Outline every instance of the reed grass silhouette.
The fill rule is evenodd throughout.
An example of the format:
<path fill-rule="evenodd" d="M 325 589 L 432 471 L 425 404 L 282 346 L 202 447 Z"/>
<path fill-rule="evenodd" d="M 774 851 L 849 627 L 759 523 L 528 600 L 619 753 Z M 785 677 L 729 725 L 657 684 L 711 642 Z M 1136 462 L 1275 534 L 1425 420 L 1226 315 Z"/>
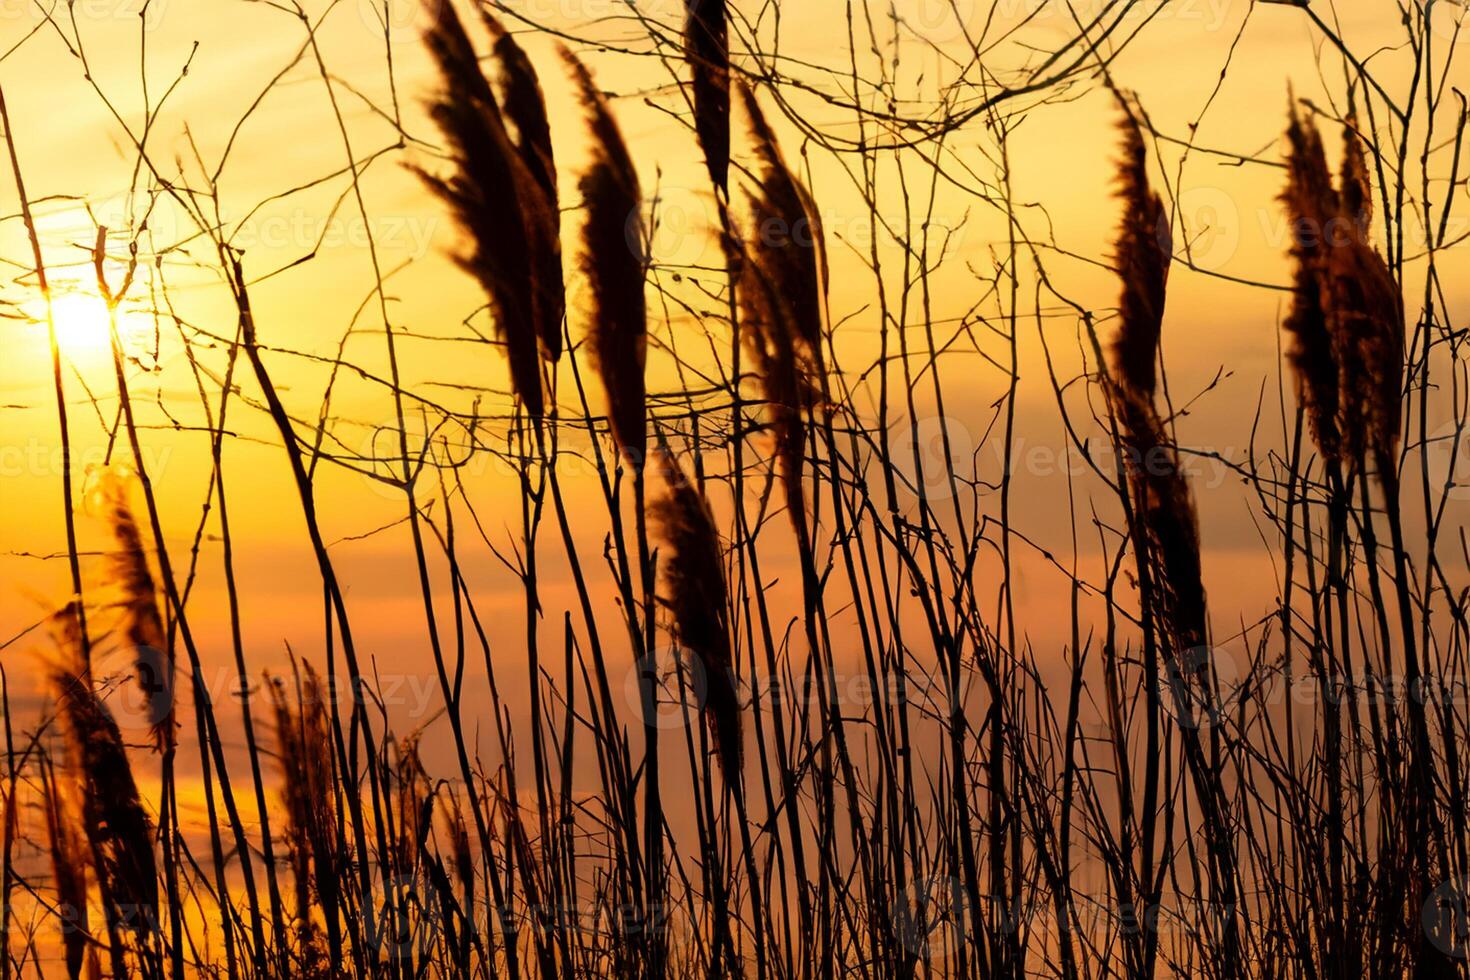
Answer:
<path fill-rule="evenodd" d="M 119 261 L 116 237 L 100 228 L 89 254 L 109 316 L 116 394 L 87 396 L 137 468 L 98 471 L 94 529 L 74 507 L 70 456 L 62 468 L 72 594 L 58 598 L 37 726 L 16 742 L 6 681 L 5 976 L 50 975 L 35 949 L 53 942 L 66 977 L 610 977 L 795 979 L 1465 976 L 1466 708 L 1433 686 L 1463 671 L 1470 630 L 1450 532 L 1425 453 L 1437 385 L 1461 385 L 1466 350 L 1438 278 L 1465 125 L 1425 137 L 1424 161 L 1453 145 L 1444 218 L 1435 248 L 1404 254 L 1411 119 L 1359 60 L 1346 113 L 1291 99 L 1281 157 L 1237 161 L 1282 166 L 1286 249 L 1282 444 L 1229 466 L 1255 498 L 1279 593 L 1260 621 L 1233 626 L 1215 588 L 1214 511 L 1189 467 L 1213 451 L 1189 443 L 1192 405 L 1170 391 L 1166 340 L 1192 328 L 1169 294 L 1195 269 L 1161 155 L 1170 143 L 1133 98 L 1123 99 L 1114 201 L 1121 215 L 1107 260 L 1116 315 L 1084 309 L 1051 278 L 1056 242 L 1033 241 L 1005 150 L 982 199 L 1009 227 L 976 282 L 977 306 L 955 325 L 936 314 L 931 293 L 941 260 L 933 186 L 966 183 L 948 140 L 977 121 L 1006 149 L 1016 98 L 1060 99 L 1115 69 L 1085 26 L 1077 60 L 914 119 L 891 77 L 807 86 L 796 61 L 760 50 L 781 24 L 717 0 L 689 0 L 674 19 L 630 12 L 649 45 L 603 44 L 668 72 L 642 99 L 680 97 L 712 191 L 717 264 L 674 267 L 649 247 L 664 202 L 628 121 L 634 105 L 600 88 L 569 28 L 541 29 L 516 8 L 433 5 L 423 40 L 436 85 L 426 107 L 442 147 L 385 111 L 463 244 L 456 260 L 488 308 L 514 407 L 500 414 L 450 409 L 439 387 L 402 384 L 383 274 L 373 258 L 392 375 L 313 353 L 312 362 L 386 389 L 396 404 L 391 475 L 412 540 L 436 691 L 405 731 L 378 679 L 400 652 L 361 654 L 338 545 L 322 529 L 327 466 L 381 475 L 381 460 L 344 451 L 331 397 L 314 420 L 289 407 L 251 295 L 262 281 L 195 192 L 159 187 L 198 221 L 234 304 L 235 336 L 215 336 L 173 311 L 210 436 L 210 485 L 189 546 L 180 546 L 141 448 L 150 429 L 118 319 L 150 270 L 135 241 Z M 270 418 L 321 577 L 325 659 L 262 672 L 236 576 L 223 447 L 247 410 Z M 1066 478 L 1072 556 L 1058 555 L 1015 520 L 1024 290 L 1033 286 L 1046 389 L 1088 468 Z M 235 680 L 221 698 L 189 624 L 216 613 L 192 595 L 218 542 Z M 900 261 L 822 224 L 831 186 L 808 154 L 836 156 Z M 872 272 L 869 346 L 841 347 L 831 291 L 838 257 Z M 1005 444 L 999 469 L 953 445 L 977 363 L 1005 389 L 974 428 Z M 1066 624 L 1027 622 L 1014 594 L 1034 566 L 1061 573 Z M 0 105 L 34 266 L 23 283 L 52 299 L 14 134 Z M 515 490 L 485 508 L 465 473 L 477 453 L 503 459 Z M 485 599 L 483 551 L 514 580 L 517 623 Z M 853 128 L 829 131 L 791 108 L 792 91 L 853 114 Z M 533 55 L 556 34 L 572 93 L 543 82 Z M 74 400 L 50 321 L 57 415 L 65 441 Z M 1076 373 L 1064 377 L 1052 319 L 1076 314 Z M 1418 322 L 1408 331 L 1409 267 L 1431 269 Z M 110 690 L 101 657 L 121 648 L 133 676 Z M 1318 126 L 1324 118 L 1344 131 L 1335 174 Z M 12 851 L 34 843 L 48 870 L 32 877 Z M 332 72 L 315 52 L 350 154 Z M 441 423 L 411 446 L 412 414 Z M 563 231 L 578 242 L 578 262 L 563 269 Z M 245 763 L 253 786 L 237 795 L 230 772 Z M 92 562 L 77 529 L 108 541 Z M 453 748 L 453 772 L 437 772 L 439 742 Z M 362 200 L 356 159 L 342 173 Z"/>

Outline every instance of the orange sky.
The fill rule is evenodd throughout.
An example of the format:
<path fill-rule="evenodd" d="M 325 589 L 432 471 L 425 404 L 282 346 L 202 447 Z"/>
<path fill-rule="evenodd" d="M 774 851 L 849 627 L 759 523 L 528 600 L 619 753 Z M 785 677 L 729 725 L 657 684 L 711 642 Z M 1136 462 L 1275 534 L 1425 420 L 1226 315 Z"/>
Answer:
<path fill-rule="evenodd" d="M 203 189 L 230 147 L 216 185 L 222 218 L 244 248 L 262 342 L 310 356 L 273 355 L 270 363 L 293 411 L 316 418 L 326 369 L 309 357 L 333 357 L 373 285 L 365 235 L 377 243 L 395 323 L 436 339 L 404 340 L 404 375 L 416 392 L 466 411 L 473 397 L 456 385 L 505 386 L 502 360 L 460 324 L 481 302 L 475 286 L 448 263 L 456 233 L 403 163 L 434 164 L 421 148 L 385 153 L 365 170 L 366 222 L 338 175 L 302 192 L 286 193 L 342 169 L 344 146 L 312 55 L 288 68 L 306 39 L 301 21 L 269 4 L 213 0 L 142 0 L 76 0 L 76 25 L 92 77 L 136 137 L 143 129 L 145 104 L 163 105 L 148 135 L 148 151 L 163 174 Z M 1204 113 L 1196 137 L 1202 146 L 1276 159 L 1289 88 L 1321 103 L 1343 96 L 1338 64 L 1326 57 L 1298 9 L 1225 0 L 1187 0 L 1160 13 L 1113 68 L 1118 85 L 1136 90 L 1160 132 L 1180 137 Z M 143 207 L 134 148 L 68 48 L 31 4 L 0 7 L 0 74 L 54 277 L 69 291 L 90 292 L 84 249 L 95 234 L 82 202 L 115 228 L 139 221 Z M 1171 279 L 1165 346 L 1176 402 L 1191 398 L 1224 368 L 1227 376 L 1180 423 L 1181 442 L 1240 457 L 1262 389 L 1266 400 L 1258 448 L 1280 441 L 1276 327 L 1284 294 L 1177 267 Z M 44 326 L 0 319 L 0 442 L 5 448 L 0 518 L 0 637 L 8 638 L 41 617 L 68 590 L 64 563 L 33 558 L 63 549 Z M 311 656 L 321 649 L 320 588 L 281 451 L 264 415 L 235 401 L 227 456 L 249 655 L 255 669 L 282 664 L 286 643 Z M 1111 194 L 1117 112 L 1104 92 L 1078 92 L 1078 98 L 1033 109 L 1013 136 L 1009 159 L 1022 223 L 1036 236 L 1050 224 L 1062 249 L 1102 257 L 1118 215 Z M 614 103 L 650 198 L 657 187 L 661 217 L 653 258 L 668 267 L 713 262 L 712 209 L 701 158 L 666 87 L 671 68 L 655 58 L 589 54 L 602 85 L 632 95 Z M 394 98 L 410 137 L 435 141 L 422 111 L 427 65 L 416 41 L 417 8 L 394 0 L 386 43 L 371 0 L 308 5 L 357 156 L 394 147 Z M 1181 169 L 1178 146 L 1163 145 L 1165 171 L 1199 264 L 1216 275 L 1285 284 L 1286 225 L 1275 204 L 1281 171 L 1196 151 Z M 363 646 L 384 673 L 402 672 L 410 703 L 432 678 L 406 531 L 334 544 Z M 951 182 L 935 192 L 935 222 L 955 227 L 950 256 L 932 283 L 934 321 L 952 324 L 977 304 L 1006 236 L 1004 215 L 968 191 L 996 178 L 996 141 L 978 120 L 949 137 Z M 149 465 L 171 519 L 167 531 L 177 563 L 187 555 L 209 467 L 204 435 L 163 430 L 202 423 L 199 401 L 167 323 L 158 372 L 134 372 L 149 434 Z M 875 282 L 860 260 L 874 226 L 840 160 L 814 145 L 806 158 L 832 249 L 832 312 L 844 364 L 867 364 L 876 338 Z M 1217 631 L 1259 618 L 1277 593 L 1240 480 L 1204 464 L 1196 478 Z M 1017 525 L 1036 541 L 1066 554 L 1065 482 L 1045 459 L 1063 445 L 1054 397 L 1042 366 L 1030 282 L 1021 288 L 1021 447 L 1036 454 L 1018 477 Z M 154 242 L 171 245 L 163 267 L 178 314 L 200 330 L 228 338 L 235 328 L 229 300 L 179 209 L 165 203 L 150 219 Z M 86 381 L 108 421 L 116 405 L 93 298 L 61 301 L 77 451 L 87 463 L 103 459 L 103 429 L 79 382 Z M 944 57 L 909 38 L 898 45 L 898 90 L 921 95 L 952 74 L 965 26 L 979 29 L 981 0 L 902 0 L 898 16 L 942 46 Z M 784 68 L 823 91 L 843 83 L 849 69 L 842 2 L 789 3 L 780 32 Z M 369 479 L 324 465 L 317 484 L 329 541 L 356 537 L 401 517 L 401 502 Z M 994 448 L 977 445 L 1005 383 L 1001 373 L 974 355 L 949 362 L 949 416 L 991 473 L 999 472 Z M 516 580 L 477 542 L 465 568 L 512 676 L 521 677 L 521 598 Z M 552 27 L 647 49 L 644 31 L 616 0 L 538 0 L 511 8 Z M 543 73 L 566 200 L 574 203 L 582 140 L 580 116 L 545 37 L 524 40 Z M 1055 1 L 1001 0 L 1002 21 L 1041 11 L 986 57 L 994 72 L 1013 72 L 1034 48 L 1057 44 L 1068 24 Z M 1061 642 L 1063 580 L 1027 556 L 1016 587 L 1021 621 L 1039 647 Z M 363 449 L 392 408 L 384 389 L 345 375 L 334 400 L 335 437 Z M 487 457 L 465 471 L 493 541 L 508 546 L 519 534 L 513 482 Z M 193 610 L 210 666 L 228 661 L 217 540 L 206 538 Z M 1055 283 L 1084 307 L 1105 309 L 1117 295 L 1111 273 L 1083 260 L 1045 256 Z M 1358 52 L 1394 42 L 1397 17 L 1390 4 L 1342 3 L 1343 34 Z M 15 279 L 28 259 L 19 221 L 0 222 L 0 250 L 9 271 L 0 296 L 36 312 L 34 292 Z M 380 318 L 368 304 L 345 343 L 345 357 L 371 371 L 385 370 Z M 589 555 L 598 555 L 602 525 L 594 478 L 569 475 Z M 1049 305 L 1044 325 L 1067 374 L 1076 367 L 1075 320 Z M 851 119 L 815 97 L 793 92 L 792 104 L 809 124 L 852 135 Z M 543 553 L 551 623 L 571 597 L 550 529 Z M 152 365 L 152 319 L 134 311 L 126 320 L 132 353 Z M 893 165 L 884 165 L 883 220 L 904 221 Z M 677 23 L 678 3 L 660 0 L 636 8 L 657 22 Z M 914 207 L 921 211 L 929 176 L 909 158 Z M 283 68 L 286 74 L 237 133 L 240 116 Z M 670 365 L 656 355 L 650 367 L 654 390 L 672 383 Z M 678 316 L 653 328 L 658 337 L 694 335 Z M 1452 308 L 1466 299 L 1465 279 L 1446 276 Z M 5 649 L 4 663 L 27 665 L 31 643 Z M 799 132 L 784 119 L 778 129 L 795 161 Z M 505 399 L 487 394 L 481 411 L 504 411 Z M 880 234 L 880 249 L 890 270 L 898 253 Z M 84 541 L 101 542 L 99 526 L 83 520 Z M 1446 269 L 1465 269 L 1463 248 L 1446 258 Z M 0 215 L 16 211 L 6 178 Z M 582 309 L 572 277 L 573 334 Z M 1233 44 L 1234 68 L 1214 91 Z M 569 257 L 577 218 L 565 217 Z M 775 27 L 768 19 L 758 33 L 768 46 Z"/>

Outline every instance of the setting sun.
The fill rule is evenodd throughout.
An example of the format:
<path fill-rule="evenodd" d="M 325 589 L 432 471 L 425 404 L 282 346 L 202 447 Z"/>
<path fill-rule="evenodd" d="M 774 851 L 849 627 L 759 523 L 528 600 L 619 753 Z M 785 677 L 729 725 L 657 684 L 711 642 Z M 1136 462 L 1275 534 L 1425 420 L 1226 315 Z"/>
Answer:
<path fill-rule="evenodd" d="M 71 356 L 95 356 L 110 349 L 110 325 L 108 308 L 104 300 L 96 294 L 81 292 L 70 292 L 57 295 L 53 300 L 53 312 L 59 344 Z"/>

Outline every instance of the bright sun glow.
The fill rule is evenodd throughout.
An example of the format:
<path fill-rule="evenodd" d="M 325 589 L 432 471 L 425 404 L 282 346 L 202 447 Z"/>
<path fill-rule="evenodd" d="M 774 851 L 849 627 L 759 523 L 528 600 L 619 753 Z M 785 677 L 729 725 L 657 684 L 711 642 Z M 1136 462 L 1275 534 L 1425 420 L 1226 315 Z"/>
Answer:
<path fill-rule="evenodd" d="M 89 293 L 76 292 L 57 295 L 52 303 L 59 344 L 72 357 L 94 357 L 110 348 L 110 329 L 107 305 L 99 296 Z"/>

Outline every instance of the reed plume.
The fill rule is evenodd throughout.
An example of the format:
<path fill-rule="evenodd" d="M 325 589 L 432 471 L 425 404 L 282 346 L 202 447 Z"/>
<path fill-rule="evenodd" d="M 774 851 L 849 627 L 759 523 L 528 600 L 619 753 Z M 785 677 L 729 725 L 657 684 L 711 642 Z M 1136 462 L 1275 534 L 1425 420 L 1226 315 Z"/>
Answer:
<path fill-rule="evenodd" d="M 730 150 L 730 67 L 729 62 L 727 12 L 725 0 L 686 0 L 686 19 L 683 36 L 685 55 L 690 67 L 695 132 L 705 154 L 707 168 L 712 181 L 722 195 L 727 194 Z"/>
<path fill-rule="evenodd" d="M 559 359 L 563 348 L 561 326 L 564 311 L 565 295 L 560 240 L 560 218 L 555 159 L 543 93 L 533 64 L 502 23 L 487 10 L 482 9 L 482 18 L 493 40 L 492 52 L 499 67 L 498 79 L 504 116 L 515 128 L 515 145 L 522 161 L 544 196 L 544 205 L 532 213 L 547 226 L 542 231 L 547 247 L 541 251 L 533 285 L 538 295 L 538 328 L 544 357 L 553 362 Z"/>
<path fill-rule="evenodd" d="M 1151 543 L 1152 557 L 1160 572 L 1155 583 L 1172 654 L 1181 654 L 1205 643 L 1207 627 L 1206 599 L 1202 581 L 1197 517 L 1188 485 L 1154 403 L 1166 284 L 1171 253 L 1167 219 L 1160 199 L 1149 187 L 1144 146 L 1137 122 L 1129 115 L 1123 123 L 1124 155 L 1120 169 L 1120 193 L 1125 213 L 1116 244 L 1116 262 L 1122 282 L 1119 328 L 1111 348 L 1111 379 L 1109 397 L 1127 463 L 1136 521 Z"/>
<path fill-rule="evenodd" d="M 432 830 L 433 796 L 428 787 L 428 777 L 421 762 L 418 749 L 419 734 L 415 733 L 403 741 L 398 757 L 395 776 L 398 798 L 399 836 L 399 866 L 402 873 L 411 874 L 418 865 L 428 836 Z"/>
<path fill-rule="evenodd" d="M 804 368 L 782 298 L 757 262 L 747 258 L 742 267 L 738 291 L 740 327 L 745 348 L 750 352 L 774 435 L 774 448 L 791 519 L 799 535 L 805 534 L 805 494 L 803 482 L 806 434 L 804 407 L 818 402 L 814 387 Z"/>
<path fill-rule="evenodd" d="M 753 92 L 743 84 L 740 89 L 760 169 L 756 186 L 750 197 L 752 236 L 748 248 L 751 259 L 768 281 L 771 289 L 780 300 L 780 311 L 801 355 L 809 360 L 808 375 L 818 379 L 823 371 L 823 316 L 828 275 L 823 228 L 813 199 L 787 165 L 774 134 Z"/>
<path fill-rule="evenodd" d="M 1381 480 L 1392 480 L 1401 422 L 1405 331 L 1401 292 L 1382 256 L 1371 243 L 1372 189 L 1362 142 L 1356 133 L 1356 120 L 1350 117 L 1343 129 L 1344 150 L 1339 196 L 1346 241 L 1331 249 L 1326 286 L 1332 299 L 1328 309 L 1339 344 L 1341 363 L 1353 368 L 1341 381 L 1341 404 L 1361 408 L 1368 443 L 1357 448 L 1358 431 L 1350 430 L 1357 456 L 1372 451 Z"/>
<path fill-rule="evenodd" d="M 1142 604 L 1158 641 L 1159 654 L 1150 667 L 1163 670 L 1178 709 L 1183 713 L 1180 736 L 1187 766 L 1201 809 L 1201 821 L 1210 854 L 1210 899 L 1223 912 L 1220 948 L 1221 975 L 1239 975 L 1241 952 L 1237 919 L 1237 860 L 1228 804 L 1218 762 L 1207 755 L 1192 705 L 1199 701 L 1211 712 L 1216 702 L 1197 512 L 1178 454 L 1156 406 L 1157 370 L 1168 264 L 1172 246 L 1162 205 L 1148 186 L 1143 141 L 1131 114 L 1123 125 L 1125 154 L 1121 169 L 1122 197 L 1126 212 L 1117 246 L 1118 267 L 1122 277 L 1121 322 L 1111 350 L 1111 370 L 1106 386 L 1120 450 L 1126 464 L 1131 517 Z"/>
<path fill-rule="evenodd" d="M 799 536 L 805 536 L 805 495 L 803 484 L 806 430 L 804 410 L 824 404 L 825 370 L 822 343 L 827 270 L 820 222 L 812 199 L 787 166 L 772 132 L 751 90 L 740 87 L 760 165 L 757 182 L 749 197 L 749 241 L 743 244 L 744 259 L 738 291 L 742 337 L 754 363 L 775 433 L 775 447 L 792 520 Z"/>
<path fill-rule="evenodd" d="M 646 311 L 644 291 L 645 258 L 640 183 L 620 132 L 606 102 L 585 66 L 569 50 L 561 52 L 569 67 L 588 115 L 593 141 L 592 164 L 579 183 L 587 215 L 583 230 L 582 266 L 592 288 L 593 306 L 590 334 L 592 353 L 607 394 L 611 430 L 625 458 L 641 470 L 646 454 Z"/>
<path fill-rule="evenodd" d="M 1381 478 L 1389 481 L 1392 477 L 1401 424 L 1404 326 L 1400 292 L 1386 263 L 1361 232 L 1355 230 L 1346 246 L 1332 248 L 1327 267 L 1327 312 L 1339 362 L 1340 429 L 1344 432 L 1348 450 L 1361 466 L 1372 452 Z"/>
<path fill-rule="evenodd" d="M 1338 199 L 1331 182 L 1320 137 L 1315 128 L 1302 122 L 1293 104 L 1288 132 L 1288 183 L 1282 198 L 1292 225 L 1294 272 L 1292 307 L 1282 326 L 1291 340 L 1287 355 L 1296 379 L 1296 388 L 1312 433 L 1324 458 L 1337 461 L 1341 454 L 1341 435 L 1338 428 L 1339 401 L 1337 364 L 1323 304 L 1327 248 L 1324 240 L 1328 227 L 1338 212 Z"/>
<path fill-rule="evenodd" d="M 1157 385 L 1156 366 L 1172 251 L 1168 216 L 1160 197 L 1150 189 L 1147 173 L 1147 154 L 1139 126 L 1130 111 L 1123 125 L 1123 159 L 1119 171 L 1119 192 L 1124 204 L 1123 220 L 1117 236 L 1114 259 L 1123 287 L 1120 303 L 1120 327 L 1112 347 L 1113 370 L 1123 385 L 1147 399 L 1152 399 Z"/>
<path fill-rule="evenodd" d="M 504 115 L 515 128 L 515 146 L 528 170 L 552 207 L 558 204 L 555 159 L 543 92 L 534 65 L 500 20 L 482 7 L 482 19 L 492 39 L 492 53 L 499 69 L 498 82 Z"/>
<path fill-rule="evenodd" d="M 429 111 L 447 141 L 452 170 L 447 179 L 417 170 L 427 187 L 443 200 L 473 245 L 468 253 L 456 257 L 458 265 L 478 280 L 486 293 L 499 338 L 505 345 L 513 387 L 528 413 L 539 418 L 545 413 L 538 347 L 545 345 L 554 311 L 559 321 L 560 291 L 552 304 L 543 279 L 553 251 L 559 250 L 554 208 L 509 136 L 495 93 L 480 69 L 475 51 L 451 4 L 441 7 L 425 39 L 445 87 L 429 104 Z"/>
<path fill-rule="evenodd" d="M 1292 106 L 1288 131 L 1288 185 L 1283 197 L 1294 225 L 1293 255 L 1297 264 L 1294 306 L 1284 326 L 1293 339 L 1289 357 L 1321 452 L 1331 460 L 1345 456 L 1356 469 L 1365 466 L 1371 453 L 1382 481 L 1392 481 L 1402 415 L 1404 323 L 1401 291 L 1382 256 L 1371 242 L 1372 193 L 1365 155 L 1351 118 L 1344 130 L 1344 152 L 1339 187 L 1334 189 L 1316 125 L 1301 118 Z"/>
<path fill-rule="evenodd" d="M 281 794 L 286 816 L 285 834 L 292 867 L 296 899 L 297 928 L 304 947 L 309 946 L 313 932 L 311 912 L 312 887 L 333 931 L 338 904 L 338 863 L 336 859 L 336 816 L 332 805 L 334 781 L 326 697 L 319 675 L 308 664 L 299 672 L 295 689 L 295 707 L 284 680 L 266 677 L 274 711 L 276 748 L 283 781 Z"/>
<path fill-rule="evenodd" d="M 1155 581 L 1165 633 L 1175 656 L 1203 647 L 1207 639 L 1207 601 L 1203 585 L 1197 513 L 1188 484 L 1180 468 L 1177 450 L 1170 441 L 1153 403 L 1136 390 L 1121 384 L 1114 386 L 1111 402 L 1127 460 L 1135 518 L 1151 543 L 1151 556 L 1159 571 Z M 1121 365 L 1114 359 L 1114 372 L 1120 373 Z"/>
<path fill-rule="evenodd" d="M 77 832 L 77 819 L 72 806 L 57 781 L 48 757 L 42 755 L 40 768 L 41 784 L 48 847 L 57 902 L 67 974 L 70 980 L 76 980 L 81 976 L 89 954 L 88 935 L 89 931 L 87 863 L 85 847 Z"/>
<path fill-rule="evenodd" d="M 1363 234 L 1371 227 L 1373 211 L 1372 186 L 1362 139 L 1357 134 L 1358 124 L 1356 115 L 1350 112 L 1343 129 L 1343 158 L 1340 171 L 1340 204 L 1343 212 Z"/>
<path fill-rule="evenodd" d="M 150 570 L 141 534 L 127 499 L 127 483 L 110 471 L 101 480 L 99 488 L 105 519 L 116 545 L 109 557 L 111 579 L 119 594 L 117 605 L 121 612 L 121 631 L 133 659 L 134 675 L 149 718 L 156 752 L 171 751 L 176 744 L 175 698 L 176 662 L 170 648 L 159 611 L 155 582 Z"/>
<path fill-rule="evenodd" d="M 451 857 L 456 876 L 467 895 L 473 895 L 475 872 L 469 832 L 461 808 L 461 801 L 455 796 L 449 806 L 441 807 L 439 811 L 450 843 Z"/>
<path fill-rule="evenodd" d="M 111 934 L 126 929 L 136 939 L 135 953 L 144 964 L 157 964 L 153 942 L 159 927 L 159 899 L 157 866 L 152 844 L 152 827 L 141 801 L 118 726 L 90 684 L 82 662 L 77 619 L 73 606 L 58 614 L 57 631 L 61 647 L 61 660 L 50 668 L 50 680 L 70 768 L 76 777 L 81 807 L 81 827 L 88 844 Z M 121 951 L 114 948 L 114 963 L 120 962 Z"/>
<path fill-rule="evenodd" d="M 665 543 L 662 565 L 667 604 L 672 613 L 675 635 L 703 681 L 703 689 L 695 685 L 696 694 L 702 694 L 701 713 L 715 744 L 717 758 L 727 783 L 738 788 L 743 760 L 743 730 L 735 679 L 728 618 L 729 595 L 723 568 L 720 545 L 713 519 L 703 495 L 689 482 L 682 468 L 665 447 L 653 453 L 666 489 L 664 496 L 649 505 L 650 514 Z"/>

